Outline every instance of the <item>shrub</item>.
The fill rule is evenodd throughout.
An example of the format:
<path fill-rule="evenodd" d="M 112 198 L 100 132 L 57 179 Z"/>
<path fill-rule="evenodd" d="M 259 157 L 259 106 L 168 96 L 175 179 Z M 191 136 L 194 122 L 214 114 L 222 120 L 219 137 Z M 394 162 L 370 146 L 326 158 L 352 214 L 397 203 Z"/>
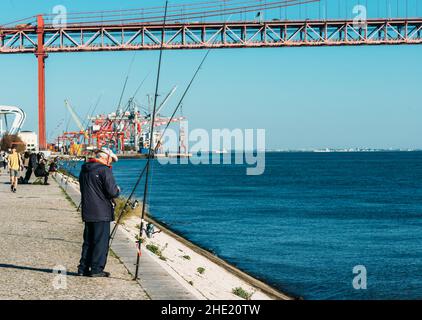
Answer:
<path fill-rule="evenodd" d="M 191 260 L 191 257 L 188 255 L 184 255 L 183 258 L 187 260 Z"/>
<path fill-rule="evenodd" d="M 238 288 L 234 288 L 232 291 L 233 294 L 242 298 L 246 300 L 250 300 L 252 295 L 252 294 L 248 292 L 241 287 L 236 287 Z"/>
<path fill-rule="evenodd" d="M 163 251 L 167 246 L 167 245 L 162 249 L 161 249 L 156 245 L 151 244 L 147 244 L 146 247 L 147 249 L 159 257 L 159 259 L 164 260 L 162 261 L 167 261 L 167 258 L 163 255 Z"/>
<path fill-rule="evenodd" d="M 142 212 L 141 213 L 142 210 L 140 206 L 138 206 L 134 209 L 132 208 L 130 204 L 126 207 L 125 212 L 121 213 L 126 203 L 127 199 L 121 197 L 115 200 L 116 205 L 115 210 L 115 215 L 117 220 L 122 213 L 123 215 L 121 219 L 121 222 L 125 221 L 127 218 L 132 217 L 140 217 Z"/>
<path fill-rule="evenodd" d="M 198 266 L 197 271 L 199 274 L 203 274 L 205 272 L 205 268 L 201 267 L 199 267 Z"/>
<path fill-rule="evenodd" d="M 151 244 L 147 244 L 146 247 L 147 249 L 158 256 L 161 256 L 162 254 L 162 253 L 159 247 L 155 245 Z"/>

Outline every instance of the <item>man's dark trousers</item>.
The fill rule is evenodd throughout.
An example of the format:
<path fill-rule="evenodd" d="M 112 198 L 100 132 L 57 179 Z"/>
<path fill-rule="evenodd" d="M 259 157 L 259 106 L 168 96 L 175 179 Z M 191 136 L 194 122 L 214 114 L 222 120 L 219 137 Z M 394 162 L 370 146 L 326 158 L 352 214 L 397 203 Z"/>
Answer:
<path fill-rule="evenodd" d="M 24 178 L 24 182 L 27 183 L 28 183 L 31 177 L 33 171 L 32 167 L 28 167 Z"/>
<path fill-rule="evenodd" d="M 91 273 L 94 274 L 101 273 L 104 269 L 106 264 L 108 253 L 109 240 L 110 234 L 110 222 L 85 222 L 85 227 L 84 229 L 82 253 L 79 267 L 77 271 L 87 273 L 91 267 Z"/>

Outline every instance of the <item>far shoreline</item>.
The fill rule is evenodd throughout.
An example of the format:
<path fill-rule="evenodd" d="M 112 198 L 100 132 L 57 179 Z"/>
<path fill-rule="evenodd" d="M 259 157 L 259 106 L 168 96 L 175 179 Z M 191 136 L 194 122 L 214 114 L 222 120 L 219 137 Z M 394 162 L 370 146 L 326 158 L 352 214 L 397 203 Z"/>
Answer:
<path fill-rule="evenodd" d="M 257 152 L 255 151 L 248 151 L 244 152 L 236 151 L 229 152 L 226 154 L 231 155 L 242 153 L 249 154 L 257 154 L 261 153 L 270 154 L 378 154 L 409 153 L 422 153 L 422 150 L 383 150 L 364 150 L 360 151 L 356 150 L 352 151 L 334 150 L 327 151 L 311 150 L 269 150 Z M 123 154 L 119 155 L 119 159 L 130 160 L 146 160 L 146 156 L 139 154 Z M 224 154 L 218 154 L 210 152 L 209 151 L 208 156 L 224 156 Z M 191 156 L 186 158 L 190 158 L 201 157 L 199 156 L 191 155 Z"/>
<path fill-rule="evenodd" d="M 248 154 L 252 153 L 255 154 L 260 153 L 283 154 L 366 154 L 397 153 L 422 153 L 422 149 L 376 149 L 378 148 L 370 149 L 372 148 L 366 149 L 362 148 L 362 150 L 345 150 L 348 149 L 354 149 L 352 148 L 340 148 L 338 149 L 330 149 L 326 150 L 322 149 L 306 150 L 276 150 L 254 151 L 228 151 L 226 154 L 234 154 L 243 153 Z M 119 159 L 126 159 L 124 160 L 132 159 L 147 160 L 147 155 L 133 152 L 125 152 L 127 153 L 118 154 Z M 82 160 L 86 156 L 79 156 L 65 155 L 54 152 L 50 154 L 50 157 L 58 157 L 68 161 L 73 161 Z M 212 152 L 205 152 L 203 154 L 224 156 L 225 154 L 223 154 Z M 181 158 L 191 158 L 200 157 L 199 155 L 188 155 Z M 167 158 L 174 158 L 176 157 L 171 156 Z M 166 158 L 164 156 L 160 158 Z"/>

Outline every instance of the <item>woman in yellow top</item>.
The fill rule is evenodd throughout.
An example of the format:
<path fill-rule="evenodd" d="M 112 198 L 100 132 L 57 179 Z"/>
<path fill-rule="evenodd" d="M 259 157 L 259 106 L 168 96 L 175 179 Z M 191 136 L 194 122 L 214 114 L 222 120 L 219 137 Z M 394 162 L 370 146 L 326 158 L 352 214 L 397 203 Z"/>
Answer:
<path fill-rule="evenodd" d="M 12 153 L 9 155 L 8 160 L 8 164 L 10 173 L 11 191 L 15 193 L 17 185 L 19 173 L 22 167 L 22 161 L 20 156 L 17 152 L 16 147 L 14 144 L 12 147 Z"/>

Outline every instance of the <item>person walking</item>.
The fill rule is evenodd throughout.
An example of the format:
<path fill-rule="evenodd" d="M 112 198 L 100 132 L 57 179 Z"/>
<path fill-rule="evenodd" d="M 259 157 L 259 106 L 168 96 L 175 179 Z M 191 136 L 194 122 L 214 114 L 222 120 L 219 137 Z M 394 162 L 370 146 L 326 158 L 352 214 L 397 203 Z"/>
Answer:
<path fill-rule="evenodd" d="M 0 165 L 3 165 L 3 169 L 5 170 L 7 169 L 8 157 L 7 153 L 5 151 L 3 154 L 3 161 L 4 162 L 0 163 Z"/>
<path fill-rule="evenodd" d="M 59 158 L 57 157 L 55 157 L 50 163 L 48 172 L 55 178 L 58 171 L 58 166 Z"/>
<path fill-rule="evenodd" d="M 1 170 L 3 166 L 3 165 L 5 158 L 4 160 L 4 155 L 1 151 L 0 156 L 0 173 L 3 171 Z"/>
<path fill-rule="evenodd" d="M 22 160 L 20 156 L 17 152 L 17 150 L 16 145 L 12 145 L 12 152 L 8 157 L 8 163 L 10 175 L 11 191 L 15 193 L 16 193 L 17 189 L 18 180 L 19 172 L 22 168 L 23 165 Z"/>
<path fill-rule="evenodd" d="M 108 255 L 110 231 L 110 222 L 114 220 L 114 199 L 118 197 L 120 193 L 120 189 L 117 185 L 113 176 L 111 164 L 118 161 L 117 156 L 109 148 L 103 148 L 95 151 L 95 158 L 91 158 L 82 166 L 79 178 L 81 197 L 81 206 L 82 218 L 85 225 L 84 228 L 82 252 L 80 262 L 78 268 L 78 275 L 82 276 L 101 277 L 109 277 L 110 273 L 104 271 Z"/>

